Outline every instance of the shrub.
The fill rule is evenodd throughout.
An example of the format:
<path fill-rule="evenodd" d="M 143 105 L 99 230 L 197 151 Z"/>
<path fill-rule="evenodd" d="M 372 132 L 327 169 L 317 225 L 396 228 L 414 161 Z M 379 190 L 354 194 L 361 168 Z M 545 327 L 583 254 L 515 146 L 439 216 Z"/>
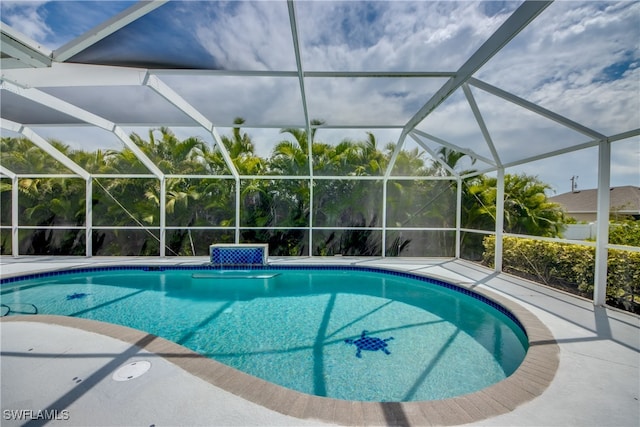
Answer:
<path fill-rule="evenodd" d="M 609 243 L 612 244 L 635 246 L 640 246 L 640 221 L 628 220 L 611 222 L 609 228 Z"/>
<path fill-rule="evenodd" d="M 503 271 L 534 280 L 579 295 L 592 298 L 594 289 L 595 248 L 573 244 L 542 241 L 522 238 L 505 237 L 503 241 Z M 607 289 L 607 304 L 640 314 L 640 253 L 621 250 L 610 250 L 608 260 Z M 495 236 L 486 236 L 483 241 L 484 248 L 483 263 L 493 267 L 495 251 Z"/>

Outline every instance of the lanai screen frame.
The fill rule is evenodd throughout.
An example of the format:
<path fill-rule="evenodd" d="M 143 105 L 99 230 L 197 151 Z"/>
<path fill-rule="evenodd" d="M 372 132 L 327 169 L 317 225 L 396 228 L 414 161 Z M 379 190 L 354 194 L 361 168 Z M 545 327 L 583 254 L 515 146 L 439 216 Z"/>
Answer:
<path fill-rule="evenodd" d="M 457 70 L 432 72 L 307 71 L 303 65 L 300 47 L 295 1 L 287 1 L 296 65 L 296 71 L 161 70 L 141 68 L 91 67 L 91 75 L 85 72 L 85 65 L 64 62 L 80 52 L 166 3 L 162 0 L 139 3 L 91 31 L 55 51 L 48 51 L 4 24 L 0 25 L 3 51 L 1 89 L 68 115 L 82 122 L 112 132 L 145 166 L 151 174 L 125 177 L 157 179 L 160 186 L 160 223 L 158 229 L 161 258 L 166 256 L 166 232 L 173 228 L 166 225 L 166 181 L 181 176 L 163 173 L 135 144 L 120 125 L 39 90 L 38 86 L 92 85 L 98 82 L 107 85 L 140 86 L 148 88 L 189 117 L 195 125 L 209 132 L 230 171 L 230 176 L 190 175 L 189 178 L 207 178 L 230 179 L 235 182 L 235 224 L 233 228 L 236 243 L 240 243 L 241 179 L 286 179 L 309 180 L 311 210 L 308 230 L 309 250 L 312 257 L 313 230 L 322 229 L 313 225 L 313 182 L 320 179 L 363 180 L 382 180 L 383 194 L 381 227 L 367 228 L 382 231 L 382 257 L 386 256 L 386 233 L 393 228 L 386 225 L 388 180 L 450 180 L 456 183 L 456 215 L 454 228 L 419 228 L 423 230 L 455 231 L 455 258 L 460 258 L 461 232 L 492 234 L 496 235 L 495 271 L 502 272 L 502 240 L 504 236 L 535 238 L 504 233 L 504 175 L 507 168 L 592 147 L 598 148 L 598 186 L 597 241 L 593 245 L 596 249 L 594 305 L 605 304 L 608 249 L 617 247 L 608 244 L 609 198 L 611 158 L 611 143 L 640 135 L 640 128 L 613 135 L 605 135 L 476 78 L 475 73 L 553 2 L 549 1 L 525 1 L 507 19 Z M 284 123 L 272 127 L 305 129 L 309 138 L 308 144 L 309 174 L 300 176 L 251 176 L 239 174 L 223 143 L 216 125 L 162 80 L 165 75 L 180 75 L 289 77 L 298 79 L 305 123 Z M 383 175 L 366 177 L 313 175 L 311 130 L 315 128 L 334 129 L 375 129 L 381 127 L 374 125 L 341 126 L 313 125 L 309 115 L 306 82 L 315 78 L 445 78 L 446 82 L 407 122 L 394 128 L 401 131 L 389 164 Z M 586 137 L 583 143 L 508 163 L 502 162 L 470 87 L 501 98 L 514 105 L 551 120 Z M 488 158 L 416 128 L 419 123 L 459 89 L 463 91 L 492 156 Z M 437 160 L 437 156 L 425 141 L 431 141 L 483 161 L 489 168 L 462 176 L 442 162 L 442 167 L 452 175 L 447 177 L 391 176 L 391 170 L 408 137 Z M 491 171 L 497 174 L 496 228 L 491 232 L 463 228 L 461 224 L 461 201 L 463 180 Z M 86 256 L 92 256 L 91 235 L 93 228 L 91 195 L 93 191 L 93 179 L 103 177 L 86 171 L 56 149 L 30 126 L 2 118 L 0 124 L 1 128 L 24 136 L 70 170 L 73 174 L 45 174 L 51 178 L 79 177 L 85 181 L 86 201 Z M 18 232 L 26 227 L 18 225 L 18 179 L 39 175 L 17 173 L 0 164 L 0 176 L 12 181 L 12 210 L 11 227 L 13 256 L 19 256 Z M 536 238 L 544 240 L 585 244 L 564 239 Z M 624 246 L 625 250 L 640 251 L 640 249 Z"/>

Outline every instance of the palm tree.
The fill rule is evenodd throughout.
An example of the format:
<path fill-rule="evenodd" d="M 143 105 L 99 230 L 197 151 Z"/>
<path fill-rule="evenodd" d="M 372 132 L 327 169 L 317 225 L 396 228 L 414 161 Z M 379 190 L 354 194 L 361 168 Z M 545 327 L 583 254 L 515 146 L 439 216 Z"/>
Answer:
<path fill-rule="evenodd" d="M 98 149 L 96 151 L 90 152 L 82 150 L 71 150 L 68 154 L 69 158 L 81 167 L 91 173 L 100 174 L 119 173 L 111 163 L 109 158 L 110 152 Z"/>
<path fill-rule="evenodd" d="M 131 138 L 152 161 L 165 173 L 194 174 L 204 174 L 210 172 L 208 165 L 205 160 L 207 155 L 210 150 L 208 145 L 204 141 L 197 137 L 192 137 L 182 140 L 178 139 L 174 133 L 167 127 L 161 127 L 160 129 L 149 129 L 149 140 L 145 141 L 140 136 L 135 133 L 131 134 Z M 160 134 L 160 140 L 155 136 L 158 131 Z"/>
<path fill-rule="evenodd" d="M 79 178 L 66 178 L 26 177 L 18 180 L 18 189 L 19 193 L 18 208 L 21 225 L 49 227 L 54 226 L 83 226 L 85 222 L 85 190 L 84 181 Z M 71 173 L 68 169 L 24 137 L 14 138 L 2 138 L 0 144 L 1 160 L 3 165 L 19 173 Z M 57 230 L 42 228 L 21 232 L 20 253 L 29 254 L 84 254 L 84 235 L 82 231 L 73 229 Z M 54 148 L 68 156 L 70 147 L 58 141 L 50 141 Z M 3 185 L 2 192 L 10 195 L 12 190 L 11 185 Z"/>
<path fill-rule="evenodd" d="M 42 174 L 50 173 L 55 174 L 73 173 L 67 167 L 60 163 L 26 138 L 22 137 L 15 138 L 11 137 L 2 137 L 0 140 L 0 164 L 17 173 L 27 174 L 31 173 Z M 65 155 L 69 153 L 69 147 L 57 141 L 51 141 L 51 144 Z"/>
<path fill-rule="evenodd" d="M 239 117 L 234 120 L 234 126 L 231 137 L 224 135 L 221 139 L 233 162 L 240 175 L 258 175 L 263 173 L 265 169 L 264 160 L 255 154 L 255 148 L 250 136 L 248 134 L 241 131 L 241 125 L 246 121 Z"/>
<path fill-rule="evenodd" d="M 410 150 L 401 150 L 398 155 L 392 169 L 391 176 L 421 176 L 428 175 L 429 171 L 426 165 L 423 152 L 416 147 Z M 396 144 L 390 143 L 385 147 L 385 155 L 389 160 L 396 148 Z"/>
<path fill-rule="evenodd" d="M 289 134 L 293 137 L 293 141 L 288 140 L 284 140 L 278 143 L 274 148 L 269 161 L 271 170 L 280 175 L 309 175 L 309 140 L 307 131 L 302 129 L 294 128 L 286 128 L 280 130 L 280 134 Z M 314 166 L 316 163 L 316 156 L 320 156 L 324 149 L 324 144 L 318 145 L 315 140 L 315 135 L 318 127 L 325 123 L 322 120 L 314 119 L 309 123 L 312 125 L 310 133 L 314 160 Z"/>
<path fill-rule="evenodd" d="M 433 175 L 446 176 L 451 174 L 442 166 L 442 162 L 455 171 L 460 161 L 468 155 L 466 154 L 449 148 L 443 145 L 436 153 L 439 161 L 434 160 L 432 168 L 435 174 Z M 474 172 L 474 170 L 465 170 L 458 173 L 461 175 L 469 174 Z M 471 158 L 471 165 L 475 164 L 476 158 Z"/>
<path fill-rule="evenodd" d="M 548 201 L 545 192 L 550 186 L 540 181 L 535 177 L 524 174 L 505 174 L 504 179 L 504 231 L 510 233 L 549 237 L 558 237 L 563 230 L 564 214 L 560 206 Z M 497 178 L 480 175 L 469 180 L 463 192 L 463 227 L 484 230 L 495 230 L 497 187 Z M 472 257 L 481 257 L 482 243 L 479 239 L 467 242 L 463 238 L 463 244 L 467 244 L 466 248 L 472 253 Z"/>
<path fill-rule="evenodd" d="M 371 132 L 367 132 L 367 138 L 359 143 L 360 152 L 363 166 L 361 174 L 374 175 L 379 175 L 384 171 L 388 163 L 388 159 L 377 147 L 377 141 L 375 135 Z"/>
<path fill-rule="evenodd" d="M 320 239 L 313 253 L 318 254 L 381 255 L 381 232 L 370 230 L 370 228 L 380 226 L 381 218 L 382 181 L 342 179 L 319 179 L 314 184 L 314 225 L 357 228 L 352 230 L 325 232 L 324 240 Z M 374 135 L 368 131 L 366 140 L 360 141 L 345 139 L 335 146 L 314 143 L 314 170 L 318 175 L 353 176 L 363 176 L 380 175 L 388 161 L 384 154 L 377 149 L 377 142 Z"/>

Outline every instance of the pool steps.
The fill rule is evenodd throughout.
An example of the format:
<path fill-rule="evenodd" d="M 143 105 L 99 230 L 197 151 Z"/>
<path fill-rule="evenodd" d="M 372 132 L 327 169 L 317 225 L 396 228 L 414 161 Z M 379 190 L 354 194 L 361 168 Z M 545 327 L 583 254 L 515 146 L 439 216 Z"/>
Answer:
<path fill-rule="evenodd" d="M 248 274 L 250 273 L 242 274 L 244 273 L 236 274 L 230 274 L 229 275 L 230 271 L 220 271 L 222 272 L 209 274 L 207 273 L 195 273 L 190 276 L 194 279 L 271 279 L 281 274 L 280 273 L 270 274 Z"/>

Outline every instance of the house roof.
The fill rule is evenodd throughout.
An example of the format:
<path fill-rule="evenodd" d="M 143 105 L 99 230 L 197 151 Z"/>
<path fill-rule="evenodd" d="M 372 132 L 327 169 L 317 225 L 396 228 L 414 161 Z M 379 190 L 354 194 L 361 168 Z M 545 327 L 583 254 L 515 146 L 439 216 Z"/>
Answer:
<path fill-rule="evenodd" d="M 597 213 L 597 189 L 587 189 L 558 195 L 549 198 L 550 201 L 562 205 L 568 213 Z M 640 187 L 632 186 L 622 186 L 620 187 L 612 187 L 610 190 L 610 209 L 618 211 L 619 213 L 640 214 Z"/>

